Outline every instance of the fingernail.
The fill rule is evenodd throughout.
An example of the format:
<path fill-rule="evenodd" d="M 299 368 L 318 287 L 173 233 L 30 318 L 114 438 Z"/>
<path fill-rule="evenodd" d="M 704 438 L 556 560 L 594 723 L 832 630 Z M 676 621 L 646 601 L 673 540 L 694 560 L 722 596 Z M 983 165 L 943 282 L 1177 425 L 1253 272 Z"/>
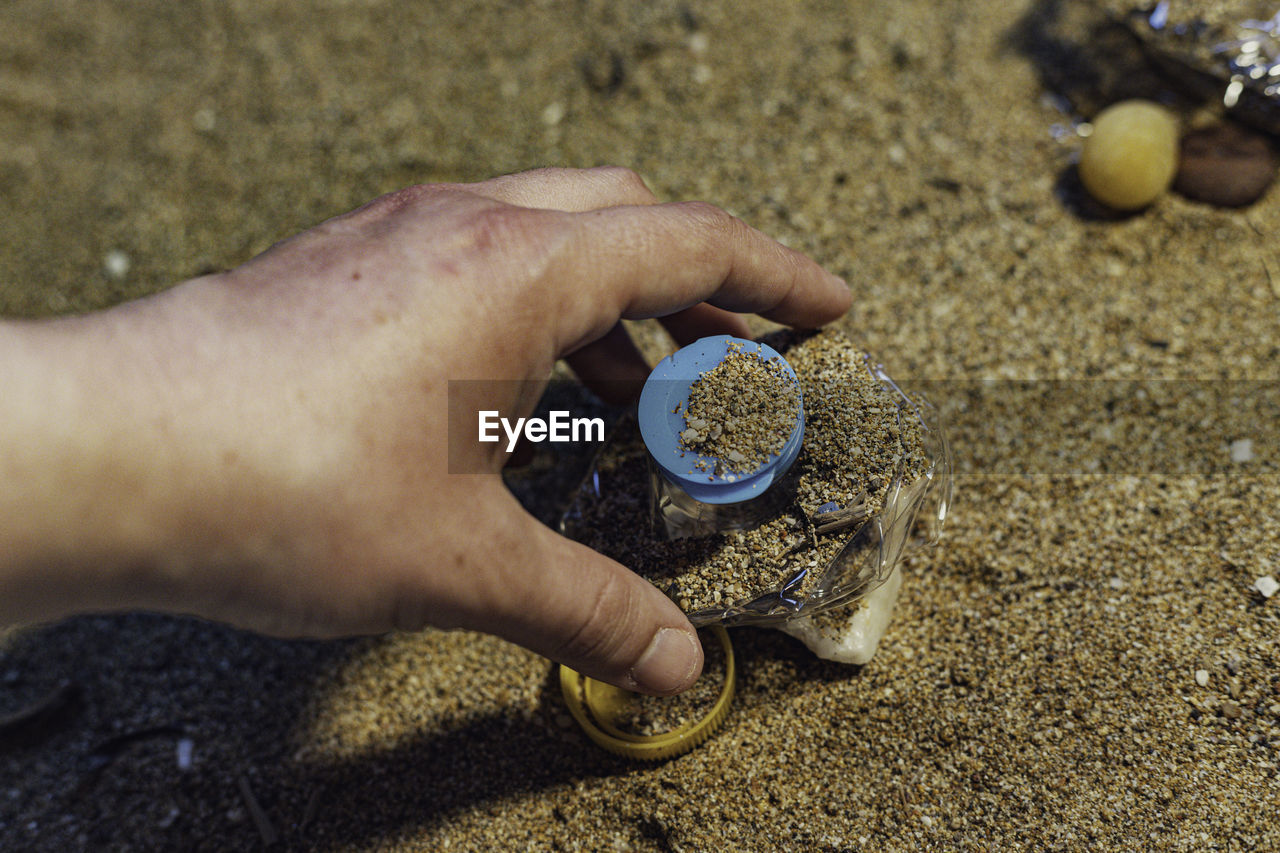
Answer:
<path fill-rule="evenodd" d="M 689 686 L 700 672 L 701 658 L 701 648 L 696 638 L 691 632 L 674 628 L 662 628 L 656 634 L 629 674 L 640 689 L 657 694 L 668 694 L 677 692 Z"/>

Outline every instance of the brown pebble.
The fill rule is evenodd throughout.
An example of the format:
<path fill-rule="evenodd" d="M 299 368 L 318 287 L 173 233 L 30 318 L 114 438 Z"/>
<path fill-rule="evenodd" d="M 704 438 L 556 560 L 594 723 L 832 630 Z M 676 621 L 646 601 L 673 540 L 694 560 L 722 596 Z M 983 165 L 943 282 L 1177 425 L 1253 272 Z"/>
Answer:
<path fill-rule="evenodd" d="M 1240 207 L 1248 205 L 1260 198 L 1276 176 L 1276 163 L 1268 138 L 1233 123 L 1225 123 L 1188 132 L 1182 140 L 1179 166 L 1173 189 L 1188 198 L 1221 207 Z"/>
<path fill-rule="evenodd" d="M 1241 715 L 1241 710 L 1239 705 L 1233 701 L 1227 700 L 1222 703 L 1221 710 L 1222 716 L 1228 719 L 1238 719 Z"/>

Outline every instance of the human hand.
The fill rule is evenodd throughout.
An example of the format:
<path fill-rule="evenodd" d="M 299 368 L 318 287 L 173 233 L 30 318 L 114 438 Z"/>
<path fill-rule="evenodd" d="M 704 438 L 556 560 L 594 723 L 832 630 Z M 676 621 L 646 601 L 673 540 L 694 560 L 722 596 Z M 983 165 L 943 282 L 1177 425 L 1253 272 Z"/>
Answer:
<path fill-rule="evenodd" d="M 62 416 L 95 421 L 96 436 L 72 436 L 110 462 L 77 468 L 76 480 L 49 487 L 62 512 L 79 514 L 85 530 L 42 554 L 45 564 L 68 566 L 89 555 L 106 573 L 92 584 L 50 584 L 19 613 L 0 607 L 0 619 L 45 618 L 84 609 L 140 607 L 186 612 L 278 635 L 338 636 L 435 625 L 492 632 L 602 680 L 642 692 L 674 693 L 694 682 L 702 653 L 685 615 L 656 588 L 624 567 L 547 529 L 525 512 L 496 476 L 506 460 L 505 443 L 468 446 L 453 466 L 486 474 L 449 473 L 449 406 L 530 414 L 556 359 L 566 356 L 584 381 L 642 382 L 648 370 L 618 323 L 620 318 L 662 317 L 680 344 L 709 333 L 745 334 L 740 312 L 754 311 L 785 324 L 815 326 L 839 317 L 850 304 L 847 286 L 804 258 L 706 203 L 658 204 L 639 178 L 624 169 L 534 171 L 470 185 L 427 185 L 394 193 L 279 244 L 242 267 L 94 315 L 42 324 L 18 335 L 21 352 L 60 347 L 59 384 L 70 388 Z M 8 500 L 39 506 L 40 495 L 12 493 Z M 459 384 L 451 402 L 449 380 L 519 380 Z"/>

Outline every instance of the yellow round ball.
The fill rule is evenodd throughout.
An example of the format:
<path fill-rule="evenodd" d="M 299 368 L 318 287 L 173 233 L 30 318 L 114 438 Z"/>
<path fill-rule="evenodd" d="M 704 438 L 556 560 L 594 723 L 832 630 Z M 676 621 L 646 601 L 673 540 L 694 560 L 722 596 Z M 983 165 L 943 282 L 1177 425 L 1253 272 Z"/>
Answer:
<path fill-rule="evenodd" d="M 1111 105 L 1098 114 L 1092 123 L 1093 131 L 1084 141 L 1079 164 L 1079 174 L 1086 189 L 1096 200 L 1114 209 L 1124 211 L 1138 210 L 1152 203 L 1171 185 L 1177 170 L 1179 146 L 1179 129 L 1176 117 L 1165 107 L 1146 100 L 1130 100 Z"/>

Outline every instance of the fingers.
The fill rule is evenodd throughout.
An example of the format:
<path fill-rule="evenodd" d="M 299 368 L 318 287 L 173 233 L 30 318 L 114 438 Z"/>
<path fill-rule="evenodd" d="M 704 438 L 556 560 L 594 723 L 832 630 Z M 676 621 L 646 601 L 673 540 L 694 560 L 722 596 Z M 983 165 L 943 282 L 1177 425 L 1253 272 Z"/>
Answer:
<path fill-rule="evenodd" d="M 511 502 L 523 525 L 520 557 L 492 564 L 484 598 L 474 607 L 474 623 L 464 625 L 496 634 L 593 677 L 630 690 L 657 695 L 676 694 L 691 685 L 701 673 L 702 653 L 694 630 L 680 609 L 655 587 L 621 565 L 581 545 L 557 535 L 522 512 Z"/>
<path fill-rule="evenodd" d="M 622 324 L 618 323 L 603 337 L 566 356 L 566 360 L 578 378 L 604 402 L 614 405 L 623 405 L 637 399 L 650 371 L 649 366 Z"/>
<path fill-rule="evenodd" d="M 651 370 L 650 366 L 634 343 L 623 325 L 619 322 L 603 337 L 566 356 L 566 360 L 580 380 L 605 402 L 614 405 L 625 405 L 637 399 Z M 744 338 L 751 337 L 750 329 L 742 316 L 703 303 L 658 319 L 681 348 L 705 336 L 726 334 Z"/>
<path fill-rule="evenodd" d="M 742 315 L 720 309 L 708 304 L 703 303 L 673 314 L 662 317 L 658 320 L 676 342 L 678 346 L 682 347 L 692 343 L 703 337 L 726 334 L 741 338 L 751 338 L 750 328 Z"/>
<path fill-rule="evenodd" d="M 813 328 L 840 317 L 852 302 L 847 285 L 803 255 L 785 247 L 714 206 L 695 202 L 637 207 L 616 207 L 577 214 L 578 227 L 550 281 L 564 293 L 591 294 L 592 298 L 576 303 L 585 308 L 558 316 L 561 347 L 575 348 L 615 317 L 639 318 L 667 315 L 705 301 L 726 311 L 758 313 L 781 324 Z"/>
<path fill-rule="evenodd" d="M 632 170 L 620 167 L 600 167 L 590 169 L 544 168 L 495 178 L 466 186 L 473 193 L 508 204 L 524 207 L 577 212 L 617 206 L 643 206 L 656 204 L 657 200 L 639 175 Z"/>
<path fill-rule="evenodd" d="M 566 360 L 579 379 L 603 401 L 613 405 L 624 405 L 637 399 L 650 372 L 651 368 L 622 324 L 618 323 L 603 337 L 566 356 Z M 746 339 L 751 336 L 750 329 L 743 316 L 703 303 L 658 319 L 681 348 L 703 337 L 726 334 Z"/>
<path fill-rule="evenodd" d="M 638 174 L 624 167 L 606 166 L 588 169 L 546 168 L 506 175 L 475 183 L 448 183 L 413 185 L 378 197 L 354 210 L 331 219 L 313 231 L 352 229 L 363 228 L 401 213 L 431 219 L 441 211 L 431 206 L 468 196 L 518 208 L 575 213 L 616 206 L 650 206 L 658 201 Z"/>

